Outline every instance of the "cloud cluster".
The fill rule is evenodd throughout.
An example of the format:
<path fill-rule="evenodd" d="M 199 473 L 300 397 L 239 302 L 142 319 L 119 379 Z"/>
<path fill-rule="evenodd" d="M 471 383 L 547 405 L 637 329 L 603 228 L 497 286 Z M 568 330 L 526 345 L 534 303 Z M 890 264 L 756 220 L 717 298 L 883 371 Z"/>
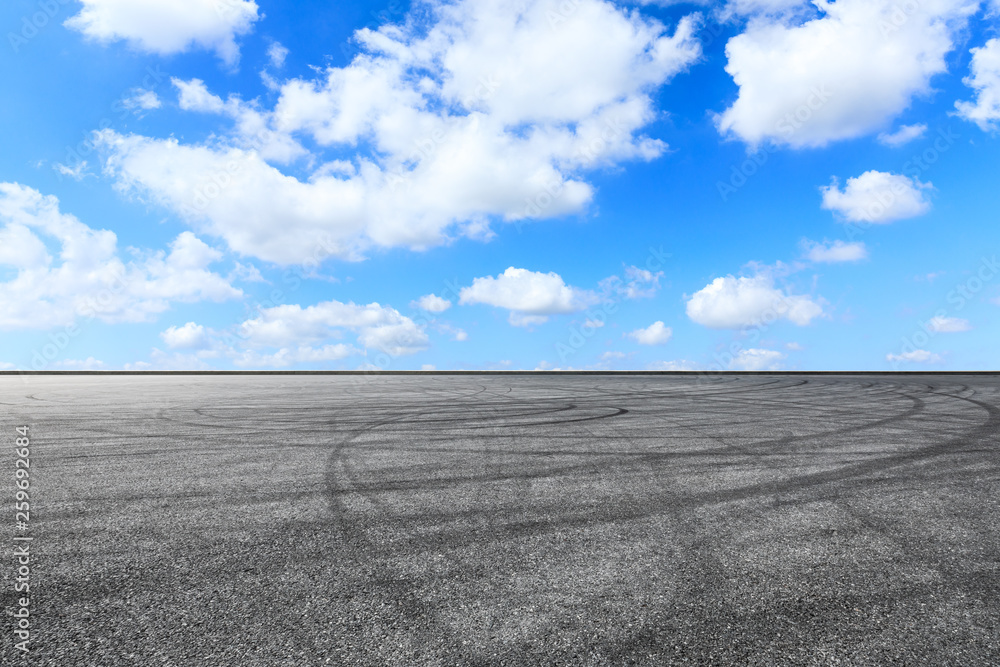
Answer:
<path fill-rule="evenodd" d="M 474 279 L 472 285 L 461 289 L 459 303 L 463 305 L 482 304 L 510 310 L 509 321 L 513 326 L 528 326 L 544 323 L 550 315 L 582 311 L 597 302 L 598 296 L 592 292 L 567 285 L 556 272 L 542 273 L 520 268 L 510 267 L 497 277 L 488 276 Z"/>
<path fill-rule="evenodd" d="M 1000 119 L 1000 38 L 992 38 L 984 46 L 972 49 L 973 58 L 970 67 L 970 74 L 963 82 L 976 91 L 975 102 L 960 101 L 955 104 L 959 116 L 976 123 L 983 131 L 992 131 L 997 129 L 997 123 Z"/>
<path fill-rule="evenodd" d="M 259 17 L 257 4 L 252 0 L 145 0 L 139 3 L 132 0 L 80 0 L 83 6 L 80 12 L 66 21 L 65 25 L 93 39 L 103 42 L 125 40 L 132 46 L 143 51 L 164 55 L 180 53 L 196 47 L 216 52 L 227 65 L 233 66 L 240 60 L 236 37 L 249 32 Z"/>
<path fill-rule="evenodd" d="M 947 70 L 945 56 L 954 48 L 957 35 L 980 5 L 978 0 L 925 0 L 903 4 L 894 0 L 818 0 L 814 3 L 823 15 L 803 21 L 790 21 L 784 16 L 758 16 L 749 22 L 745 32 L 731 39 L 726 46 L 727 71 L 739 87 L 738 99 L 716 119 L 720 131 L 753 145 L 768 141 L 797 148 L 823 146 L 831 142 L 858 137 L 882 130 L 918 96 L 931 92 L 931 77 Z"/>
<path fill-rule="evenodd" d="M 731 275 L 715 279 L 708 285 L 691 296 L 686 305 L 687 316 L 693 321 L 707 327 L 721 329 L 768 324 L 776 320 L 785 319 L 799 326 L 804 326 L 823 314 L 822 305 L 808 296 L 791 294 L 775 286 L 772 277 L 765 273 L 750 277 L 735 277 Z"/>
<path fill-rule="evenodd" d="M 903 175 L 872 170 L 847 180 L 845 187 L 841 190 L 836 178 L 830 186 L 822 187 L 822 207 L 840 214 L 846 221 L 884 224 L 925 214 L 931 206 L 927 191 L 933 187 L 930 183 L 923 183 Z"/>
<path fill-rule="evenodd" d="M 665 144 L 640 132 L 656 115 L 651 93 L 700 57 L 693 18 L 684 18 L 672 31 L 654 19 L 602 0 L 538 0 L 526 4 L 512 0 L 418 1 L 406 23 L 360 30 L 354 35 L 363 52 L 345 67 L 331 67 L 314 79 L 295 78 L 276 84 L 279 98 L 271 111 L 234 98 L 224 101 L 196 81 L 175 81 L 183 108 L 226 115 L 237 121 L 231 136 L 206 144 L 182 144 L 176 140 L 104 132 L 98 142 L 105 151 L 106 169 L 122 188 L 176 211 L 197 228 L 222 237 L 237 252 L 281 264 L 302 263 L 317 238 L 327 237 L 337 257 L 357 260 L 371 246 L 427 248 L 460 236 L 485 237 L 496 220 L 542 219 L 582 211 L 594 192 L 581 175 L 589 169 L 628 160 L 654 158 L 665 152 Z M 303 180 L 274 166 L 298 158 L 305 139 L 317 148 Z"/>
<path fill-rule="evenodd" d="M 58 199 L 17 183 L 0 183 L 0 264 L 12 268 L 15 276 L 0 285 L 0 329 L 42 329 L 70 325 L 82 318 L 97 318 L 106 322 L 126 322 L 148 321 L 169 308 L 172 302 L 221 301 L 242 296 L 242 292 L 208 267 L 222 258 L 222 254 L 207 245 L 190 232 L 181 233 L 172 243 L 169 252 L 134 252 L 137 258 L 127 264 L 119 257 L 116 234 L 107 230 L 93 230 L 73 216 L 60 212 Z"/>
<path fill-rule="evenodd" d="M 194 350 L 203 349 L 208 346 L 209 342 L 205 327 L 199 325 L 194 322 L 190 322 L 180 327 L 172 326 L 160 334 L 169 349 L 183 349 Z"/>
<path fill-rule="evenodd" d="M 626 335 L 641 345 L 664 345 L 672 338 L 672 329 L 668 327 L 661 321 L 657 321 L 648 327 L 635 330 Z"/>
<path fill-rule="evenodd" d="M 416 308 L 433 313 L 441 313 L 450 308 L 452 304 L 450 300 L 438 296 L 434 294 L 429 294 L 423 296 L 418 299 L 411 302 L 410 305 L 412 308 Z"/>
<path fill-rule="evenodd" d="M 239 326 L 239 337 L 250 348 L 314 345 L 332 338 L 341 338 L 345 331 L 354 332 L 358 345 L 363 349 L 382 352 L 391 356 L 398 356 L 412 354 L 426 348 L 428 344 L 427 332 L 412 320 L 391 307 L 374 303 L 362 305 L 331 300 L 303 308 L 299 304 L 283 305 L 261 309 L 256 317 L 245 321 Z M 348 352 L 346 347 L 323 348 L 329 353 Z"/>

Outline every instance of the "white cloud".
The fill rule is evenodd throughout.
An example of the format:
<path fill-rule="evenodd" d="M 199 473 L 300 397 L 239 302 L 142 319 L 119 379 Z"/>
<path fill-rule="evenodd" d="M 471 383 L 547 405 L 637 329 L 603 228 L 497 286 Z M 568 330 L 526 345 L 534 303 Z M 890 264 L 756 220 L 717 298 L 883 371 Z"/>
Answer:
<path fill-rule="evenodd" d="M 855 242 L 847 243 L 837 240 L 832 243 L 818 243 L 810 241 L 805 241 L 806 258 L 813 262 L 822 263 L 832 263 L 860 261 L 868 257 L 867 248 L 863 242 Z"/>
<path fill-rule="evenodd" d="M 251 31 L 253 24 L 259 17 L 257 4 L 251 0 L 145 0 L 139 3 L 132 0 L 81 0 L 83 7 L 78 14 L 65 21 L 66 26 L 80 32 L 89 38 L 105 43 L 121 40 L 140 50 L 161 55 L 180 53 L 195 47 L 214 51 L 228 65 L 233 66 L 239 61 L 239 50 L 234 38 Z"/>
<path fill-rule="evenodd" d="M 945 56 L 953 49 L 956 35 L 979 6 L 978 0 L 926 0 L 905 4 L 892 0 L 818 0 L 814 3 L 823 15 L 803 22 L 793 22 L 784 17 L 751 19 L 745 32 L 731 39 L 726 46 L 727 70 L 739 87 L 738 100 L 716 119 L 719 130 L 753 145 L 766 141 L 797 147 L 823 146 L 829 142 L 863 136 L 880 130 L 909 106 L 915 96 L 931 93 L 930 78 L 946 71 Z"/>
<path fill-rule="evenodd" d="M 463 305 L 483 304 L 510 310 L 509 322 L 515 326 L 530 326 L 544 323 L 553 314 L 577 312 L 596 302 L 597 298 L 594 293 L 567 285 L 556 272 L 542 273 L 510 266 L 505 272 L 495 277 L 482 277 L 474 279 L 473 285 L 461 289 L 459 303 Z"/>
<path fill-rule="evenodd" d="M 233 270 L 227 275 L 227 280 L 231 281 L 256 282 L 268 282 L 262 275 L 257 267 L 251 264 L 245 265 L 239 262 L 235 262 Z"/>
<path fill-rule="evenodd" d="M 171 82 L 178 91 L 178 102 L 181 110 L 211 113 L 224 113 L 227 104 L 219 97 L 209 92 L 203 81 L 199 79 L 192 79 L 188 81 L 172 78 Z"/>
<path fill-rule="evenodd" d="M 599 357 L 603 361 L 611 361 L 625 359 L 628 355 L 622 352 L 618 351 L 606 351 Z"/>
<path fill-rule="evenodd" d="M 682 19 L 672 33 L 660 22 L 602 0 L 578 0 L 570 8 L 559 0 L 538 0 L 525 4 L 508 0 L 461 0 L 453 3 L 419 2 L 407 23 L 357 31 L 355 39 L 365 51 L 345 67 L 329 68 L 316 79 L 291 79 L 281 83 L 279 99 L 271 112 L 232 97 L 225 102 L 192 81 L 177 83 L 185 108 L 222 113 L 238 120 L 233 134 L 204 145 L 183 145 L 175 140 L 102 133 L 108 170 L 125 190 L 140 194 L 181 214 L 192 224 L 223 237 L 235 251 L 282 264 L 301 263 L 321 237 L 327 239 L 332 256 L 359 260 L 368 247 L 428 248 L 461 237 L 486 238 L 494 222 L 550 218 L 582 211 L 594 194 L 582 174 L 599 166 L 657 158 L 667 145 L 640 132 L 659 116 L 652 98 L 656 89 L 700 57 L 693 18 Z M 290 176 L 270 164 L 305 156 L 297 137 L 307 138 L 317 147 L 306 180 Z"/>
<path fill-rule="evenodd" d="M 0 262 L 17 269 L 16 276 L 0 285 L 0 329 L 39 329 L 70 325 L 80 318 L 98 318 L 105 322 L 148 321 L 156 314 L 168 309 L 172 302 L 221 301 L 241 296 L 242 292 L 207 268 L 223 256 L 189 232 L 183 232 L 172 242 L 170 252 L 135 252 L 137 259 L 126 265 L 118 255 L 116 234 L 107 230 L 93 230 L 71 215 L 60 212 L 58 199 L 17 183 L 0 183 L 0 240 L 5 241 L 0 252 Z M 49 253 L 48 243 L 59 247 L 56 258 Z"/>
<path fill-rule="evenodd" d="M 971 325 L 968 320 L 960 318 L 941 316 L 935 316 L 928 321 L 928 328 L 932 331 L 938 333 L 948 333 L 963 332 L 971 330 Z"/>
<path fill-rule="evenodd" d="M 278 347 L 284 348 L 277 354 L 283 358 L 296 355 L 320 354 L 311 345 L 332 338 L 341 338 L 345 330 L 355 333 L 359 345 L 366 350 L 381 351 L 393 357 L 415 353 L 426 348 L 428 344 L 426 332 L 412 320 L 393 308 L 375 303 L 360 305 L 332 300 L 303 308 L 296 304 L 261 309 L 256 317 L 242 323 L 239 328 L 239 336 L 249 348 Z M 322 354 L 343 353 L 347 348 L 327 345 Z M 292 344 L 299 346 L 298 350 L 291 352 Z M 261 363 L 257 357 L 252 357 L 255 363 Z"/>
<path fill-rule="evenodd" d="M 441 313 L 449 309 L 452 305 L 451 301 L 433 294 L 429 294 L 423 296 L 418 299 L 411 302 L 410 305 L 413 308 L 418 308 L 425 311 L 435 313 Z"/>
<path fill-rule="evenodd" d="M 663 271 L 654 272 L 634 266 L 625 266 L 624 279 L 616 275 L 608 277 L 600 282 L 600 289 L 606 293 L 613 293 L 627 299 L 653 298 L 660 288 L 660 278 L 664 275 Z"/>
<path fill-rule="evenodd" d="M 269 46 L 267 53 L 269 59 L 272 66 L 278 69 L 282 68 L 289 53 L 288 49 L 278 42 L 274 42 Z"/>
<path fill-rule="evenodd" d="M 785 359 L 786 355 L 778 351 L 763 349 L 746 349 L 740 351 L 730 363 L 730 368 L 734 370 L 749 370 L 753 371 L 770 370 L 779 370 L 781 367 L 781 362 Z"/>
<path fill-rule="evenodd" d="M 774 286 L 771 276 L 762 274 L 752 277 L 739 277 L 729 276 L 717 278 L 689 299 L 686 308 L 687 315 L 696 323 L 712 328 L 737 328 L 750 325 L 757 325 L 780 319 L 786 319 L 802 327 L 823 314 L 822 306 L 807 296 L 790 294 Z"/>
<path fill-rule="evenodd" d="M 207 333 L 204 327 L 193 322 L 189 322 L 181 327 L 171 326 L 159 335 L 170 349 L 202 349 L 208 345 L 208 340 Z"/>
<path fill-rule="evenodd" d="M 891 147 L 898 147 L 923 136 L 926 132 L 928 128 L 926 124 L 916 124 L 912 125 L 902 125 L 894 132 L 890 133 L 882 132 L 877 137 L 877 141 L 882 144 Z"/>
<path fill-rule="evenodd" d="M 962 80 L 966 85 L 974 89 L 976 94 L 975 102 L 959 101 L 955 103 L 958 115 L 977 124 L 984 131 L 997 130 L 997 122 L 1000 118 L 1000 38 L 991 38 L 984 46 L 972 49 L 973 58 L 970 67 L 971 75 Z"/>
<path fill-rule="evenodd" d="M 871 170 L 857 177 L 848 179 L 845 187 L 841 191 L 836 177 L 830 186 L 822 187 L 822 208 L 839 213 L 844 219 L 854 222 L 862 221 L 877 224 L 883 224 L 924 214 L 930 210 L 931 204 L 925 191 L 931 189 L 932 185 L 901 175 Z"/>
<path fill-rule="evenodd" d="M 132 95 L 121 100 L 121 103 L 124 108 L 130 110 L 151 110 L 160 108 L 162 103 L 157 94 L 153 91 L 139 88 L 133 91 Z"/>
<path fill-rule="evenodd" d="M 895 355 L 890 353 L 886 357 L 887 360 L 896 364 L 901 362 L 912 363 L 939 363 L 944 360 L 938 354 L 930 352 L 926 350 L 919 349 Z"/>
<path fill-rule="evenodd" d="M 647 345 L 662 345 L 667 343 L 672 337 L 672 328 L 666 327 L 662 321 L 657 321 L 648 327 L 635 330 L 627 334 L 629 338 L 631 338 L 640 344 Z"/>
<path fill-rule="evenodd" d="M 61 163 L 56 163 L 52 166 L 59 174 L 73 179 L 80 182 L 84 177 L 88 175 L 88 162 L 85 160 L 81 160 L 73 167 L 68 166 Z"/>
<path fill-rule="evenodd" d="M 804 349 L 802 345 L 796 342 L 790 342 L 785 345 L 786 349 L 793 351 L 801 351 Z"/>
<path fill-rule="evenodd" d="M 182 110 L 227 116 L 235 122 L 232 139 L 233 146 L 254 155 L 264 166 L 269 161 L 286 165 L 308 154 L 307 150 L 289 134 L 277 132 L 270 128 L 268 114 L 260 110 L 256 103 L 247 103 L 238 96 L 232 94 L 224 101 L 218 96 L 211 93 L 201 79 L 183 80 L 171 77 L 171 82 L 178 92 L 178 104 Z M 223 164 L 212 165 L 216 172 L 207 175 L 217 187 L 225 179 L 226 187 L 239 171 L 240 163 L 232 161 L 230 152 L 224 155 L 230 159 Z M 179 152 L 176 159 L 198 163 L 197 156 L 207 156 L 208 154 L 193 152 Z M 104 133 L 99 136 L 99 142 L 112 147 L 116 137 L 113 133 Z M 143 144 L 149 150 L 155 150 L 158 144 L 154 141 Z M 211 155 L 218 157 L 224 154 L 222 149 L 212 151 Z M 158 191 L 155 186 L 149 185 L 154 192 Z M 199 184 L 204 187 L 206 183 Z"/>
<path fill-rule="evenodd" d="M 605 321 L 597 319 L 586 318 L 582 326 L 586 328 L 595 329 L 601 328 L 605 326 Z"/>

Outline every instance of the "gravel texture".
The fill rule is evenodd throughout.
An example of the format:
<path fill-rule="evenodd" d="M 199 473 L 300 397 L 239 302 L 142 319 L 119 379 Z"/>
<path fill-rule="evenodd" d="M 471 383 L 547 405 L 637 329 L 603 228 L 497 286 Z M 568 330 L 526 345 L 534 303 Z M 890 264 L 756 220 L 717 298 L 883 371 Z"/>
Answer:
<path fill-rule="evenodd" d="M 469 376 L 61 376 L 0 378 L 6 524 L 13 534 L 14 426 L 31 427 L 32 649 L 25 660 L 12 648 L 13 571 L 10 538 L 5 538 L 1 600 L 7 612 L 0 663 L 58 666 L 264 665 L 999 665 L 1000 648 L 1000 378 L 993 376 Z"/>

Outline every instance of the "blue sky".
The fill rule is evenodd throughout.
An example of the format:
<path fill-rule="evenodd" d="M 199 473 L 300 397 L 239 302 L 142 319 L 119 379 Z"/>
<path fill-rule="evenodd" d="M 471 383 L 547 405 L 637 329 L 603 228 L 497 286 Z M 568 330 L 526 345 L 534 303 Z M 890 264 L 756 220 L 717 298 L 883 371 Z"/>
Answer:
<path fill-rule="evenodd" d="M 1000 117 L 1000 4 L 965 0 L 881 0 L 618 3 L 599 0 L 319 3 L 286 4 L 247 0 L 11 1 L 0 7 L 5 33 L 0 60 L 0 369 L 611 369 L 988 370 L 1000 366 L 996 341 L 1000 316 L 1000 165 L 997 140 Z"/>

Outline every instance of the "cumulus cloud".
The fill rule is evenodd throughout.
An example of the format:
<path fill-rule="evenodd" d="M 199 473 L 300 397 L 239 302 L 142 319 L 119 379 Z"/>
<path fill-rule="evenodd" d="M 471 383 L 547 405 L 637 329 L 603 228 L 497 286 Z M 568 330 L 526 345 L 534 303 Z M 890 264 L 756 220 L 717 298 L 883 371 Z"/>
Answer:
<path fill-rule="evenodd" d="M 940 355 L 921 349 L 909 351 L 897 355 L 891 353 L 886 356 L 887 360 L 896 364 L 901 363 L 939 363 L 943 361 Z"/>
<path fill-rule="evenodd" d="M 786 355 L 778 351 L 763 349 L 746 349 L 740 351 L 730 363 L 730 368 L 734 370 L 748 370 L 752 371 L 771 370 L 779 370 L 781 367 L 781 362 L 785 359 Z"/>
<path fill-rule="evenodd" d="M 245 321 L 239 327 L 239 337 L 249 348 L 276 347 L 287 349 L 296 347 L 308 354 L 315 354 L 314 344 L 333 338 L 341 338 L 345 331 L 354 332 L 358 344 L 361 348 L 387 354 L 393 357 L 411 354 L 427 348 L 428 340 L 425 330 L 411 319 L 391 307 L 374 303 L 363 305 L 333 300 L 305 307 L 295 304 L 261 309 L 256 317 Z M 345 352 L 347 348 L 328 345 L 320 349 L 324 355 Z"/>
<path fill-rule="evenodd" d="M 673 29 L 637 11 L 600 0 L 580 0 L 569 7 L 560 1 L 462 0 L 454 2 L 419 1 L 408 21 L 354 34 L 363 52 L 345 67 L 331 67 L 312 79 L 296 78 L 278 83 L 278 100 L 271 111 L 233 97 L 223 100 L 195 81 L 177 82 L 183 108 L 224 114 L 237 121 L 231 135 L 203 145 L 185 145 L 175 140 L 102 133 L 107 170 L 123 188 L 178 212 L 193 225 L 224 238 L 236 252 L 283 264 L 301 263 L 318 238 L 326 237 L 335 257 L 358 260 L 369 247 L 427 248 L 459 237 L 486 238 L 495 222 L 556 217 L 584 210 L 594 190 L 583 178 L 588 170 L 609 164 L 657 158 L 667 149 L 664 143 L 641 133 L 657 116 L 652 93 L 701 56 L 693 18 L 682 19 Z M 316 147 L 304 180 L 288 174 L 272 165 L 302 156 L 300 137 Z"/>
<path fill-rule="evenodd" d="M 903 145 L 923 136 L 926 132 L 928 128 L 926 124 L 916 124 L 912 125 L 902 125 L 894 132 L 890 133 L 882 132 L 877 137 L 877 141 L 885 146 L 896 147 Z"/>
<path fill-rule="evenodd" d="M 423 296 L 418 299 L 411 302 L 410 305 L 413 308 L 418 308 L 425 311 L 435 313 L 441 313 L 450 308 L 452 304 L 450 300 L 438 296 L 433 294 L 429 294 Z"/>
<path fill-rule="evenodd" d="M 170 349 L 202 349 L 208 345 L 208 338 L 207 333 L 204 327 L 193 322 L 189 322 L 181 327 L 173 326 L 164 331 L 159 335 Z"/>
<path fill-rule="evenodd" d="M 753 145 L 769 141 L 798 148 L 819 146 L 880 131 L 911 104 L 914 97 L 931 93 L 931 77 L 946 71 L 946 55 L 953 49 L 957 35 L 980 4 L 977 0 L 931 0 L 902 4 L 894 0 L 818 0 L 814 3 L 823 15 L 803 21 L 790 21 L 785 17 L 759 17 L 749 22 L 745 32 L 731 39 L 726 46 L 727 70 L 740 89 L 735 103 L 716 118 L 719 130 Z"/>
<path fill-rule="evenodd" d="M 823 314 L 822 306 L 808 296 L 791 294 L 775 286 L 771 277 L 765 274 L 750 277 L 735 277 L 731 275 L 715 279 L 708 285 L 694 294 L 687 302 L 686 309 L 688 317 L 697 323 L 710 328 L 738 328 L 782 319 L 786 319 L 799 326 L 804 326 Z"/>
<path fill-rule="evenodd" d="M 859 261 L 868 258 L 867 248 L 863 242 L 852 242 L 848 243 L 840 240 L 830 242 L 819 243 L 808 241 L 804 242 L 805 255 L 808 260 L 819 263 L 834 263 Z"/>
<path fill-rule="evenodd" d="M 597 296 L 592 292 L 567 285 L 556 272 L 543 273 L 510 266 L 505 272 L 495 277 L 489 276 L 474 279 L 473 285 L 461 289 L 459 303 L 463 305 L 483 304 L 510 310 L 509 322 L 515 326 L 529 326 L 545 323 L 550 315 L 580 311 L 597 302 Z"/>
<path fill-rule="evenodd" d="M 997 129 L 997 122 L 1000 118 L 1000 38 L 991 38 L 984 46 L 972 49 L 973 58 L 970 67 L 970 75 L 962 80 L 966 85 L 975 90 L 975 102 L 959 101 L 955 103 L 958 115 L 977 124 L 983 131 L 992 131 Z"/>
<path fill-rule="evenodd" d="M 657 321 L 648 327 L 635 330 L 626 335 L 641 345 L 662 345 L 667 343 L 672 337 L 672 328 L 666 327 L 662 321 Z"/>
<path fill-rule="evenodd" d="M 112 231 L 91 229 L 73 216 L 60 212 L 58 199 L 17 183 L 0 183 L 0 263 L 14 268 L 17 274 L 9 281 L 0 283 L 0 329 L 47 328 L 70 325 L 80 318 L 97 318 L 105 322 L 146 321 L 169 308 L 172 302 L 222 301 L 242 296 L 242 292 L 207 267 L 223 258 L 221 253 L 207 245 L 190 232 L 183 232 L 171 243 L 170 251 L 136 252 L 137 259 L 125 264 L 119 256 L 116 236 Z M 50 245 L 60 248 L 54 257 L 49 250 Z"/>
<path fill-rule="evenodd" d="M 963 332 L 971 330 L 971 325 L 968 320 L 960 318 L 941 316 L 935 316 L 928 321 L 928 328 L 935 333 L 948 333 Z"/>
<path fill-rule="evenodd" d="M 257 4 L 251 0 L 145 0 L 141 3 L 130 0 L 80 0 L 83 6 L 80 12 L 66 21 L 65 26 L 80 32 L 89 38 L 106 43 L 121 40 L 140 50 L 161 55 L 180 53 L 196 48 L 214 51 L 229 66 L 235 65 L 239 59 L 239 50 L 235 37 L 250 32 L 254 23 L 259 17 Z"/>
<path fill-rule="evenodd" d="M 932 207 L 926 192 L 933 186 L 902 175 L 871 170 L 853 178 L 848 179 L 844 188 L 840 189 L 837 179 L 829 186 L 822 187 L 822 208 L 839 213 L 846 221 L 884 224 L 925 214 Z"/>

